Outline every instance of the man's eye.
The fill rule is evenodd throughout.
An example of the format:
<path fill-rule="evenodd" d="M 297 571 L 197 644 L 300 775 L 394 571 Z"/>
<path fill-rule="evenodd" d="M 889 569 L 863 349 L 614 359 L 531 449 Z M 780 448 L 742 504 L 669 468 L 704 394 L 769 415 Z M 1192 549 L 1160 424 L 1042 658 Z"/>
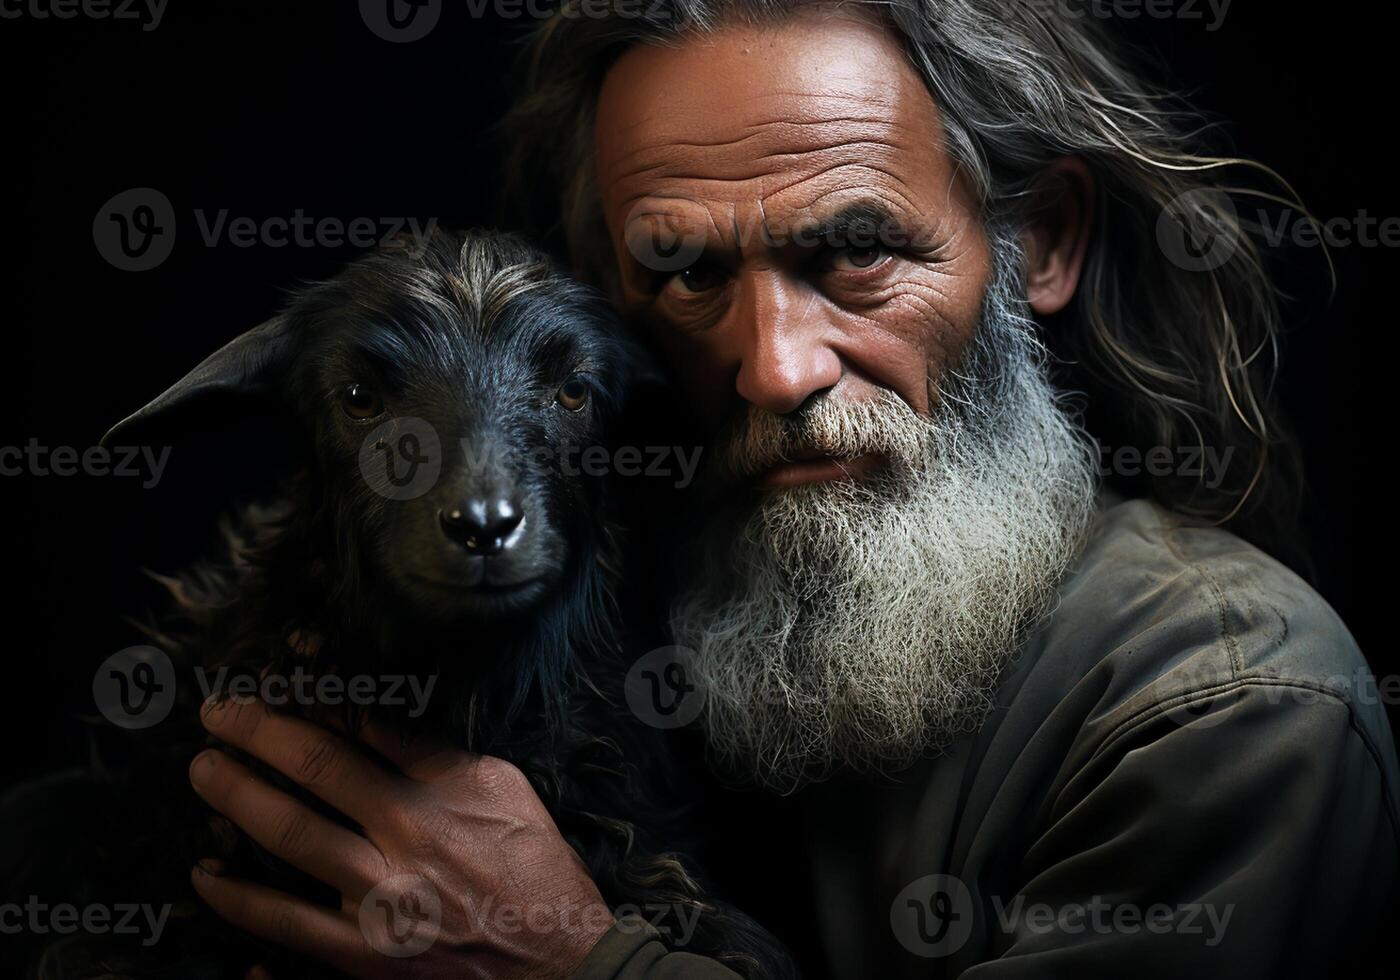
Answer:
<path fill-rule="evenodd" d="M 707 292 L 722 284 L 722 273 L 712 265 L 704 264 L 697 264 L 683 270 L 675 275 L 671 281 L 680 292 L 694 294 Z"/>
<path fill-rule="evenodd" d="M 836 271 L 858 271 L 871 268 L 881 263 L 890 253 L 882 246 L 877 244 L 868 246 L 849 246 L 836 251 L 831 257 L 831 268 Z"/>

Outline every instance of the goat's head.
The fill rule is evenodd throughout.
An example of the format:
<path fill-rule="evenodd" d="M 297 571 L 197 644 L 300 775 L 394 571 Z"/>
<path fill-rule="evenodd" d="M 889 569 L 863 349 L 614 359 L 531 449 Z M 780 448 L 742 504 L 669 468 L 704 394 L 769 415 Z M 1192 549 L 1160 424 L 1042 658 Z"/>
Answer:
<path fill-rule="evenodd" d="M 601 517 L 598 483 L 608 457 L 601 449 L 627 389 L 645 369 L 635 350 L 621 340 L 602 298 L 553 271 L 546 257 L 510 235 L 437 233 L 425 242 L 398 241 L 349 265 L 339 276 L 300 292 L 284 313 L 221 348 L 176 385 L 109 433 L 145 425 L 191 403 L 229 394 L 271 396 L 294 417 L 305 437 L 316 519 L 331 522 L 341 559 L 388 591 L 424 622 L 501 619 L 532 608 L 598 540 Z"/>

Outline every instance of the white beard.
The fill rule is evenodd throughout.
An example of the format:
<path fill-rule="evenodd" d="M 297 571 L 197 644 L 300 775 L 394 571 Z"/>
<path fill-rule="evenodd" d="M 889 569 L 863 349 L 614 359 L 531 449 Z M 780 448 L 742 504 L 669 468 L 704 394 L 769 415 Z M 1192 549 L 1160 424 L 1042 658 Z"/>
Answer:
<path fill-rule="evenodd" d="M 919 416 L 894 395 L 860 405 L 822 398 L 796 416 L 780 417 L 754 409 L 717 452 L 723 479 L 734 480 L 765 469 L 802 446 L 845 457 L 875 451 L 889 458 L 887 470 L 870 481 L 817 483 L 772 492 L 756 507 L 712 518 L 699 537 L 693 577 L 671 611 L 675 640 L 692 651 L 705 703 L 704 723 L 711 752 L 721 771 L 783 793 L 839 771 L 893 773 L 980 727 L 993 703 L 997 681 L 1031 627 L 1047 613 L 1092 516 L 1096 482 L 1093 452 L 1048 380 L 1042 350 L 1012 284 L 1020 262 L 1008 257 L 989 293 L 964 371 L 941 378 L 939 406 L 932 418 Z"/>

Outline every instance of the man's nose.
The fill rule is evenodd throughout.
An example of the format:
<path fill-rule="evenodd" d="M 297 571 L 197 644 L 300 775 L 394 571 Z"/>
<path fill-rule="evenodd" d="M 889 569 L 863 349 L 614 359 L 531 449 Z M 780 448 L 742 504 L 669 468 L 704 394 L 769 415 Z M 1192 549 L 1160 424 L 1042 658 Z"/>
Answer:
<path fill-rule="evenodd" d="M 518 537 L 514 533 L 524 520 L 524 512 L 519 502 L 508 496 L 489 498 L 471 498 L 439 511 L 440 524 L 445 534 L 471 554 L 489 557 L 509 549 Z"/>
<path fill-rule="evenodd" d="M 832 347 L 818 312 L 820 303 L 800 295 L 796 284 L 786 282 L 784 273 L 776 270 L 749 277 L 742 283 L 738 326 L 743 336 L 736 386 L 738 394 L 752 405 L 779 415 L 793 412 L 814 395 L 836 385 L 842 377 L 842 360 Z"/>

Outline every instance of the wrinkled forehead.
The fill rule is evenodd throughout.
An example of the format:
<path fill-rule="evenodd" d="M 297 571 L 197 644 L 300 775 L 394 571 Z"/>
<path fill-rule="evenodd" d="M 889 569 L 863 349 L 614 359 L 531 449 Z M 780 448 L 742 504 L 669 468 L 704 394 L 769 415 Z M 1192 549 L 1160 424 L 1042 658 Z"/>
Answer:
<path fill-rule="evenodd" d="M 760 208 L 767 222 L 783 224 L 812 217 L 813 210 L 850 203 L 836 200 L 863 189 L 881 198 L 891 211 L 927 207 L 930 190 L 948 192 L 957 172 L 941 148 L 942 132 L 934 101 L 891 29 L 867 15 L 816 10 L 768 25 L 736 25 L 667 46 L 640 46 L 627 51 L 611 69 L 600 93 L 595 134 L 599 184 L 609 224 L 615 229 L 639 203 L 649 198 L 702 198 L 720 225 L 728 213 Z"/>

